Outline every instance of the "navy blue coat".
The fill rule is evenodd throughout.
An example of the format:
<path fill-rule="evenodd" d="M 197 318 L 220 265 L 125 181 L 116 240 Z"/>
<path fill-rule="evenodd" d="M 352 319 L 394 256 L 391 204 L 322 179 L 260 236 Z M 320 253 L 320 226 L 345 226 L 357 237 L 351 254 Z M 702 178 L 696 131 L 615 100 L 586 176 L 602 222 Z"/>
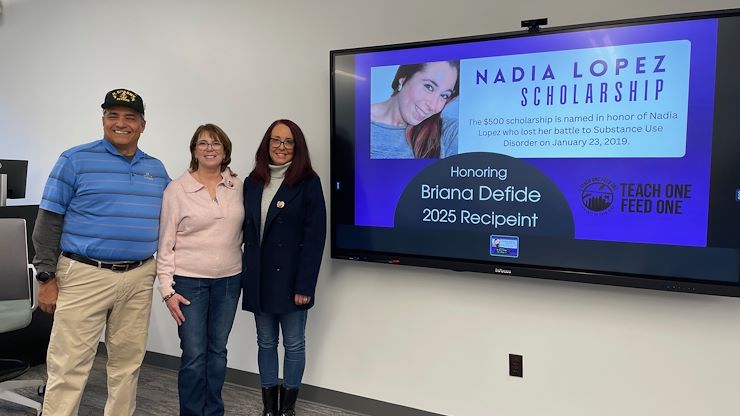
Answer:
<path fill-rule="evenodd" d="M 243 309 L 254 312 L 285 313 L 313 307 L 315 299 L 315 290 L 326 238 L 326 207 L 319 177 L 308 178 L 291 187 L 282 184 L 269 206 L 265 224 L 265 232 L 260 246 L 261 205 L 263 186 L 249 177 L 244 182 L 244 245 L 242 282 L 243 294 Z M 298 307 L 294 302 L 294 294 L 311 296 L 310 303 Z"/>

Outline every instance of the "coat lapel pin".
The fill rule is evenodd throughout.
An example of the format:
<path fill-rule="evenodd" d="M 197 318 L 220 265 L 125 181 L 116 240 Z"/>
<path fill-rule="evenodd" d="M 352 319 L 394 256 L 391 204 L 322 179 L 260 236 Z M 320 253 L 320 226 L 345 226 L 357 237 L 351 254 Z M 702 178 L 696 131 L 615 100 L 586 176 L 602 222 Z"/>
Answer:
<path fill-rule="evenodd" d="M 278 200 L 276 204 L 277 208 L 281 208 L 280 209 L 284 208 L 285 204 L 285 202 L 281 200 Z"/>

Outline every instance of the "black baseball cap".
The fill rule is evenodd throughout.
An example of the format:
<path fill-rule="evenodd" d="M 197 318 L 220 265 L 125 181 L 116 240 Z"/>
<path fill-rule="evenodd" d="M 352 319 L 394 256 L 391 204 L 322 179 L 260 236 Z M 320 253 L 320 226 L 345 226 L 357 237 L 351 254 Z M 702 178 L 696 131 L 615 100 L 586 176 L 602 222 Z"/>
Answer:
<path fill-rule="evenodd" d="M 101 108 L 106 109 L 117 106 L 121 106 L 130 108 L 143 115 L 144 115 L 144 106 L 142 98 L 137 94 L 127 89 L 116 89 L 108 92 L 106 95 L 104 101 L 101 105 Z"/>

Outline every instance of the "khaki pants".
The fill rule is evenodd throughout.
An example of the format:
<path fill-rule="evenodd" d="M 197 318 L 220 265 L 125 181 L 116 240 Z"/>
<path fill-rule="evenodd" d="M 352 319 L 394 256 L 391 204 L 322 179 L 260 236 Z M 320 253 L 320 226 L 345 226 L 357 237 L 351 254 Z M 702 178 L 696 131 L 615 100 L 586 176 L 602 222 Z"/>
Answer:
<path fill-rule="evenodd" d="M 104 412 L 106 416 L 119 416 L 132 415 L 136 406 L 136 396 L 139 371 L 145 353 L 151 305 L 153 283 L 156 271 L 156 263 L 153 259 L 131 271 L 120 273 L 98 268 L 61 256 L 57 268 L 57 280 L 59 293 L 47 356 L 48 377 L 43 409 L 43 415 L 56 416 L 77 415 L 81 399 L 104 327 L 106 347 L 108 352 L 107 371 L 108 397 Z"/>

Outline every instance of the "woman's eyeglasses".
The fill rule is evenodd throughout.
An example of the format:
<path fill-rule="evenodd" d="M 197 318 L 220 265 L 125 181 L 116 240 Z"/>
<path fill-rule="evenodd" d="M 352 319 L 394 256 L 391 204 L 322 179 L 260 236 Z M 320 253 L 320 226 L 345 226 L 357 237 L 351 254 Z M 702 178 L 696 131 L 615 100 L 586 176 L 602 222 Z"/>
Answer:
<path fill-rule="evenodd" d="M 220 150 L 223 146 L 222 142 L 216 141 L 212 142 L 202 141 L 197 141 L 196 146 L 201 150 L 207 150 L 209 146 L 210 147 L 214 150 Z"/>
<path fill-rule="evenodd" d="M 275 148 L 279 148 L 282 144 L 286 149 L 293 149 L 295 145 L 295 141 L 291 139 L 282 140 L 275 138 L 271 138 L 270 141 L 271 146 Z"/>

